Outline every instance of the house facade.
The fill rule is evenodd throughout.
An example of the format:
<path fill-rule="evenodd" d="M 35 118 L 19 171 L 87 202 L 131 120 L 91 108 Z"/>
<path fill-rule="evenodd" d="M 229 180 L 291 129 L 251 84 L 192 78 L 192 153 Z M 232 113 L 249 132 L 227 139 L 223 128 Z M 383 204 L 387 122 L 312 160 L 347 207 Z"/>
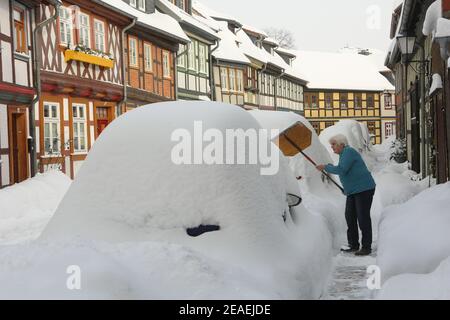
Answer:
<path fill-rule="evenodd" d="M 33 148 L 32 139 L 30 139 L 30 114 L 32 102 L 35 96 L 33 71 L 33 31 L 35 27 L 35 10 L 42 1 L 20 1 L 0 0 L 0 131 L 0 188 L 23 181 L 32 175 L 30 152 Z"/>
<path fill-rule="evenodd" d="M 127 90 L 122 112 L 129 111 L 139 106 L 157 102 L 176 100 L 176 55 L 180 46 L 189 43 L 189 39 L 181 29 L 177 22 L 170 17 L 156 11 L 154 0 L 136 1 L 122 0 L 135 9 L 126 11 L 140 18 L 126 33 L 125 50 L 125 69 Z"/>
<path fill-rule="evenodd" d="M 391 34 L 392 44 L 385 63 L 396 75 L 395 93 L 398 113 L 397 122 L 397 130 L 398 136 L 406 140 L 407 152 L 407 158 L 411 165 L 411 169 L 419 173 L 424 177 L 431 175 L 436 178 L 438 183 L 443 183 L 450 180 L 450 138 L 449 125 L 450 121 L 449 112 L 449 81 L 448 68 L 450 33 L 448 32 L 450 23 L 450 1 L 446 0 L 431 1 L 421 1 L 405 0 L 393 13 L 391 28 Z"/>
<path fill-rule="evenodd" d="M 206 24 L 195 18 L 192 12 L 192 0 L 156 0 L 156 7 L 162 12 L 170 16 L 178 22 L 188 37 L 189 37 L 190 43 L 180 46 L 177 56 L 177 71 L 176 75 L 177 81 L 177 98 L 180 100 L 211 100 L 212 95 L 211 84 L 211 51 L 217 47 L 219 39 L 215 31 Z"/>

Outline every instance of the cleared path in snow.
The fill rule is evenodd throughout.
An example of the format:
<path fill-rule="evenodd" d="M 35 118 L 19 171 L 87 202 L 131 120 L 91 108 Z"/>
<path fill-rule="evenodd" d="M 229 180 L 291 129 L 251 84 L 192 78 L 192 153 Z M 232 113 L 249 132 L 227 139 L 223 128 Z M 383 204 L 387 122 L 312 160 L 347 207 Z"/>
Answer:
<path fill-rule="evenodd" d="M 366 300 L 371 299 L 372 291 L 367 288 L 367 280 L 369 276 L 367 273 L 367 267 L 376 263 L 376 252 L 373 252 L 371 256 L 362 257 L 358 257 L 353 254 L 340 253 L 333 259 L 334 269 L 329 282 L 327 292 L 322 299 L 327 300 Z"/>

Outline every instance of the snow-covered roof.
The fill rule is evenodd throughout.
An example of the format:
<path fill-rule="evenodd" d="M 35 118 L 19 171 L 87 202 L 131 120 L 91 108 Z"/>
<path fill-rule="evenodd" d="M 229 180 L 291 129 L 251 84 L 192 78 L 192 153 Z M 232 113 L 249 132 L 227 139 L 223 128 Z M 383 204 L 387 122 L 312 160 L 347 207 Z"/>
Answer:
<path fill-rule="evenodd" d="M 426 13 L 426 15 L 423 26 L 423 30 L 422 31 L 424 35 L 428 36 L 433 35 L 433 34 L 436 30 L 437 23 L 438 19 L 442 17 L 442 2 L 441 0 L 437 0 L 431 4 L 428 9 Z"/>
<path fill-rule="evenodd" d="M 435 39 L 437 38 L 441 38 L 450 37 L 450 20 L 445 18 L 439 18 L 437 22 L 436 31 L 435 36 L 434 34 Z"/>
<path fill-rule="evenodd" d="M 258 29 L 253 26 L 248 25 L 244 24 L 242 28 L 245 30 L 255 34 L 261 35 L 262 37 L 267 38 L 268 36 L 266 32 Z"/>
<path fill-rule="evenodd" d="M 263 41 L 265 43 L 277 46 L 279 46 L 279 42 L 275 39 L 270 37 L 266 37 Z"/>
<path fill-rule="evenodd" d="M 295 57 L 296 57 L 296 52 L 293 50 L 288 49 L 280 47 L 278 47 L 274 50 L 278 53 L 280 53 L 288 56 Z"/>
<path fill-rule="evenodd" d="M 137 18 L 137 24 L 139 24 L 149 28 L 162 34 L 165 34 L 172 37 L 177 39 L 182 43 L 190 42 L 190 40 L 184 32 L 176 20 L 167 15 L 162 13 L 157 10 L 153 13 L 149 14 L 136 9 L 127 4 L 121 0 L 97 0 L 102 3 L 114 9 L 116 9 L 133 17 Z"/>
<path fill-rule="evenodd" d="M 211 39 L 217 39 L 216 32 L 209 26 L 203 22 L 190 15 L 186 12 L 180 8 L 173 4 L 167 0 L 156 0 L 157 6 L 159 8 L 165 13 L 171 16 L 175 19 L 180 23 L 184 23 L 201 32 L 205 36 Z"/>
<path fill-rule="evenodd" d="M 237 43 L 237 39 L 235 35 L 229 30 L 227 26 L 227 22 L 222 21 L 217 23 L 221 26 L 221 29 L 218 33 L 220 40 L 218 49 L 212 53 L 215 58 L 222 60 L 246 64 L 250 64 L 250 60 L 246 57 L 242 50 L 238 47 Z"/>
<path fill-rule="evenodd" d="M 298 51 L 297 58 L 293 63 L 294 68 L 303 74 L 309 82 L 308 87 L 314 89 L 358 90 L 381 91 L 394 89 L 391 83 L 380 73 L 378 68 L 368 56 L 351 53 L 339 53 L 325 52 L 303 51 Z"/>
<path fill-rule="evenodd" d="M 235 19 L 235 18 L 230 15 L 220 12 L 217 11 L 208 7 L 196 0 L 194 0 L 192 3 L 193 8 L 203 15 L 206 15 L 213 18 L 220 20 L 228 21 L 234 23 L 238 25 L 243 25 Z"/>
<path fill-rule="evenodd" d="M 436 90 L 444 88 L 443 87 L 443 85 L 441 76 L 438 74 L 433 74 L 432 79 L 432 83 L 430 88 L 429 95 L 432 95 Z"/>

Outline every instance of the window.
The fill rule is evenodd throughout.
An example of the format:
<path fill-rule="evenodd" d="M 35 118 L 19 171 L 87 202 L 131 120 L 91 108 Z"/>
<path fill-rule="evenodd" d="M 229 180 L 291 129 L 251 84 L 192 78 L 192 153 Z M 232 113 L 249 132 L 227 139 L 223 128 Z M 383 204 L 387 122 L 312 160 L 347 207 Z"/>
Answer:
<path fill-rule="evenodd" d="M 172 77 L 171 76 L 170 67 L 170 59 L 169 52 L 167 51 L 163 51 L 163 77 L 168 78 Z"/>
<path fill-rule="evenodd" d="M 385 106 L 384 104 L 385 109 L 391 110 L 392 108 L 392 95 L 390 93 L 386 93 L 384 94 L 384 98 Z"/>
<path fill-rule="evenodd" d="M 253 86 L 252 73 L 252 69 L 251 67 L 247 67 L 247 86 L 248 88 L 252 88 Z"/>
<path fill-rule="evenodd" d="M 129 38 L 129 63 L 131 67 L 138 67 L 137 48 L 137 40 L 134 38 Z"/>
<path fill-rule="evenodd" d="M 145 11 L 146 9 L 146 0 L 138 0 L 138 9 L 142 11 Z"/>
<path fill-rule="evenodd" d="M 80 12 L 79 19 L 79 44 L 80 44 L 86 47 L 90 48 L 90 27 L 89 16 L 85 14 L 81 13 Z"/>
<path fill-rule="evenodd" d="M 179 67 L 186 68 L 186 54 L 187 54 L 186 50 L 186 46 L 181 44 L 178 52 L 177 63 Z"/>
<path fill-rule="evenodd" d="M 28 53 L 27 46 L 26 29 L 25 20 L 26 22 L 25 14 L 25 10 L 20 8 L 14 7 L 13 11 L 14 21 L 14 47 L 16 52 L 23 53 Z"/>
<path fill-rule="evenodd" d="M 221 86 L 222 90 L 228 90 L 228 72 L 226 68 L 222 68 L 221 66 L 220 70 L 221 78 Z"/>
<path fill-rule="evenodd" d="M 386 123 L 385 124 L 385 134 L 386 138 L 387 138 L 393 135 L 394 131 L 394 127 L 392 122 L 388 122 Z"/>
<path fill-rule="evenodd" d="M 235 71 L 234 69 L 229 69 L 229 87 L 230 91 L 235 91 L 236 89 L 235 82 L 236 84 Z"/>
<path fill-rule="evenodd" d="M 153 67 L 152 56 L 152 48 L 150 44 L 146 43 L 144 45 L 144 57 L 145 71 L 148 72 L 152 72 Z"/>
<path fill-rule="evenodd" d="M 317 93 L 311 93 L 311 108 L 317 108 L 318 106 L 318 98 Z"/>
<path fill-rule="evenodd" d="M 347 93 L 340 93 L 340 108 L 343 109 L 347 109 L 348 105 L 348 97 Z"/>
<path fill-rule="evenodd" d="M 357 109 L 361 109 L 362 107 L 362 94 L 360 93 L 356 93 L 354 96 L 354 108 Z"/>
<path fill-rule="evenodd" d="M 325 122 L 325 128 L 326 128 L 330 127 L 334 125 L 334 122 Z"/>
<path fill-rule="evenodd" d="M 368 130 L 371 135 L 375 135 L 375 122 L 371 121 L 369 122 L 367 122 L 367 124 Z"/>
<path fill-rule="evenodd" d="M 325 93 L 325 108 L 328 109 L 332 109 L 333 107 L 333 94 L 331 93 Z"/>
<path fill-rule="evenodd" d="M 183 10 L 185 10 L 185 5 L 184 0 L 172 0 L 171 2 Z"/>
<path fill-rule="evenodd" d="M 137 2 L 136 4 L 137 0 L 130 0 L 130 5 L 135 8 L 136 8 Z"/>
<path fill-rule="evenodd" d="M 60 152 L 60 127 L 59 108 L 59 104 L 48 103 L 44 103 L 44 144 L 45 154 L 48 155 L 58 153 Z"/>
<path fill-rule="evenodd" d="M 86 138 L 87 134 L 86 129 L 86 105 L 77 105 L 73 104 L 72 106 L 73 130 L 73 142 L 74 152 L 86 152 L 87 150 Z"/>
<path fill-rule="evenodd" d="M 374 95 L 372 94 L 367 94 L 367 106 L 368 108 L 372 108 L 373 110 L 374 106 Z"/>
<path fill-rule="evenodd" d="M 237 91 L 239 92 L 243 92 L 244 90 L 243 86 L 244 86 L 243 72 L 242 70 L 238 70 L 236 71 L 237 83 Z"/>
<path fill-rule="evenodd" d="M 96 19 L 94 21 L 95 45 L 95 49 L 102 52 L 105 52 L 105 25 L 103 21 L 100 21 Z"/>
<path fill-rule="evenodd" d="M 197 67 L 196 64 L 195 49 L 195 45 L 193 41 L 191 41 L 188 46 L 188 63 L 189 69 L 194 70 L 196 70 Z"/>
<path fill-rule="evenodd" d="M 202 44 L 199 44 L 199 71 L 202 73 L 206 74 L 207 72 L 207 66 L 206 59 L 207 61 L 206 52 L 206 46 Z"/>
<path fill-rule="evenodd" d="M 69 9 L 64 7 L 61 7 L 59 12 L 60 30 L 60 43 L 63 45 L 69 46 L 73 44 L 72 37 L 72 15 Z"/>

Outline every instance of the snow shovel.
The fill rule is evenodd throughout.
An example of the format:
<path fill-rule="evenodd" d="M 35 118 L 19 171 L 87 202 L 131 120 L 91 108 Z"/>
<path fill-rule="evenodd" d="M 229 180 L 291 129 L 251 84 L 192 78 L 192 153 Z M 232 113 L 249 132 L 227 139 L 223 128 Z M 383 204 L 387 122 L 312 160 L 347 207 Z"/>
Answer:
<path fill-rule="evenodd" d="M 291 126 L 280 133 L 277 137 L 273 139 L 274 143 L 278 146 L 285 156 L 292 157 L 300 153 L 310 162 L 316 167 L 317 166 L 316 162 L 311 159 L 308 155 L 303 152 L 303 150 L 309 147 L 312 143 L 312 133 L 302 122 L 297 122 Z M 327 173 L 325 171 L 321 171 L 325 176 L 344 193 L 344 189 Z"/>

